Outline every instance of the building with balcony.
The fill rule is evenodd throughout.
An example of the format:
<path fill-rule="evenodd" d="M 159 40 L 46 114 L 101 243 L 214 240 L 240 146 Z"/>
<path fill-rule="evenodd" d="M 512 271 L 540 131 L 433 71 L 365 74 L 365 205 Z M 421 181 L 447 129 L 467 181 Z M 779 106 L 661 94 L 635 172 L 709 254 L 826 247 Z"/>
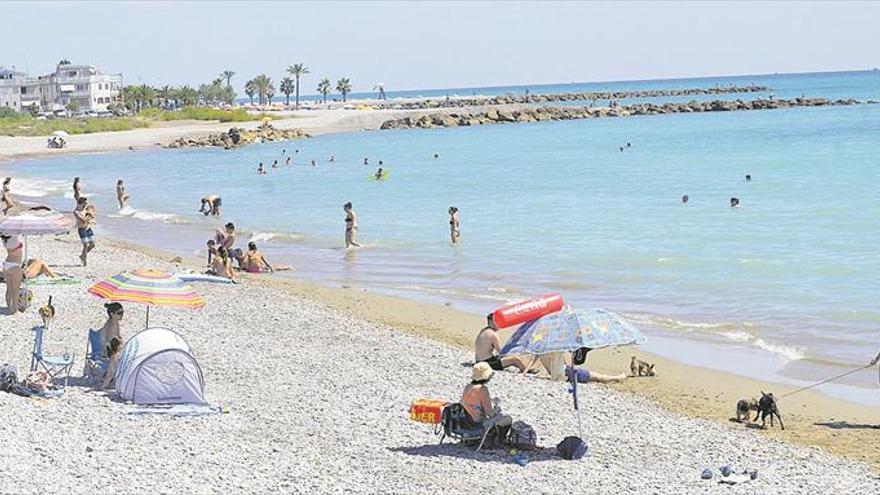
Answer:
<path fill-rule="evenodd" d="M 0 107 L 8 107 L 20 112 L 33 108 L 37 111 L 51 112 L 73 108 L 86 111 L 104 111 L 112 103 L 118 102 L 121 97 L 122 81 L 122 74 L 106 74 L 90 65 L 74 65 L 65 60 L 58 64 L 54 73 L 35 77 L 31 77 L 22 72 L 14 70 L 0 69 Z"/>

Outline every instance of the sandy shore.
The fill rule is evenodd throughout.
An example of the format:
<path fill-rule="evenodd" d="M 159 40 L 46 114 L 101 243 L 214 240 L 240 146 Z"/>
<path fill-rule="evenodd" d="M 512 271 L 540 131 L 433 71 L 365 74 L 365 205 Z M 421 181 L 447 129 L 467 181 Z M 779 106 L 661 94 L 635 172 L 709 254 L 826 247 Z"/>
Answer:
<path fill-rule="evenodd" d="M 439 445 L 429 427 L 408 421 L 407 406 L 414 397 L 432 397 L 455 400 L 469 377 L 470 343 L 480 318 L 445 308 L 374 295 L 359 289 L 334 289 L 252 277 L 235 286 L 200 284 L 208 306 L 199 312 L 153 310 L 153 322 L 180 330 L 194 348 L 205 374 L 207 400 L 230 408 L 227 414 L 197 418 L 127 415 L 128 407 L 86 387 L 71 386 L 60 400 L 34 400 L 0 393 L 2 439 L 0 493 L 84 492 L 251 493 L 276 492 L 355 493 L 477 492 L 538 493 L 878 493 L 880 480 L 867 463 L 841 459 L 816 449 L 779 442 L 783 439 L 813 445 L 819 436 L 835 434 L 843 446 L 861 443 L 866 461 L 877 467 L 877 443 L 871 426 L 835 429 L 810 426 L 817 420 L 879 424 L 873 412 L 808 393 L 781 405 L 788 430 L 764 433 L 716 419 L 711 411 L 729 409 L 727 395 L 768 385 L 657 360 L 661 376 L 611 388 L 592 384 L 584 388 L 582 410 L 591 456 L 573 464 L 554 456 L 552 446 L 576 429 L 565 384 L 508 373 L 498 373 L 491 386 L 508 413 L 533 425 L 545 450 L 531 455 L 528 466 L 518 467 L 502 450 L 475 453 L 452 444 Z M 76 266 L 77 239 L 71 236 L 33 240 L 31 251 L 83 282 L 76 285 L 34 287 L 36 306 L 21 315 L 0 317 L 3 359 L 26 369 L 33 336 L 28 329 L 39 321 L 35 309 L 52 293 L 59 316 L 46 341 L 47 350 L 76 352 L 79 372 L 88 328 L 100 325 L 105 317 L 100 303 L 84 293 L 93 278 L 140 266 L 174 269 L 168 253 L 157 254 L 100 238 L 89 269 Z M 732 488 L 698 478 L 701 469 L 727 464 L 759 470 L 758 480 Z M 598 371 L 620 371 L 630 352 L 591 355 L 589 363 Z M 122 333 L 129 337 L 143 325 L 144 309 L 128 304 Z M 641 395 L 659 398 L 665 408 Z M 854 451 L 837 452 L 857 459 Z"/>

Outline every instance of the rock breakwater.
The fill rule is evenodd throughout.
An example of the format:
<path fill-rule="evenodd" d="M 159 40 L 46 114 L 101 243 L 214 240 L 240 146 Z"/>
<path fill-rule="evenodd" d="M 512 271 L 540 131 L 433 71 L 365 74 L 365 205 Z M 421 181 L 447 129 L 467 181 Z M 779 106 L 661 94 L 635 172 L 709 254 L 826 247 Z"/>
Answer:
<path fill-rule="evenodd" d="M 296 139 L 310 136 L 300 129 L 278 129 L 265 122 L 254 130 L 247 130 L 243 128 L 230 128 L 227 132 L 216 133 L 200 136 L 183 137 L 176 139 L 165 146 L 167 148 L 203 147 L 221 147 L 225 149 L 231 149 L 257 143 L 279 141 Z"/>

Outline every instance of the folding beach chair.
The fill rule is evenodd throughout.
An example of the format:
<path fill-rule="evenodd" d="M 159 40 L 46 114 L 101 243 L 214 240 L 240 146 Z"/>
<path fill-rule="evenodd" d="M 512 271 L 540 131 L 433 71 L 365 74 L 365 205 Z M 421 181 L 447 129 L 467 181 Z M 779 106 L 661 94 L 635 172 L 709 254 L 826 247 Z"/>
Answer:
<path fill-rule="evenodd" d="M 103 355 L 103 351 L 100 331 L 96 330 L 89 330 L 87 345 L 84 363 L 83 376 L 92 381 L 103 378 L 109 364 L 107 360 Z"/>
<path fill-rule="evenodd" d="M 447 437 L 457 440 L 466 445 L 470 445 L 480 442 L 476 450 L 479 451 L 492 428 L 484 428 L 484 425 L 474 422 L 464 408 L 460 403 L 452 403 L 443 408 L 441 415 L 441 422 L 442 434 L 440 444 Z"/>
<path fill-rule="evenodd" d="M 55 356 L 47 356 L 43 354 L 43 339 L 45 328 L 41 326 L 36 326 L 31 329 L 35 332 L 34 340 L 34 344 L 30 371 L 36 371 L 41 366 L 49 375 L 53 380 L 64 374 L 64 385 L 66 386 L 74 360 L 73 355 Z"/>

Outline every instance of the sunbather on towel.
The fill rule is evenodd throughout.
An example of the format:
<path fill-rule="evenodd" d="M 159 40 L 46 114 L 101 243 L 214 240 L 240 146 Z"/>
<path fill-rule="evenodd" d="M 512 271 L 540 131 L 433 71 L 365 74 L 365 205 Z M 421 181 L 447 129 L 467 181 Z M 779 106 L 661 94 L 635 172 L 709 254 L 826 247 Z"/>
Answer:
<path fill-rule="evenodd" d="M 113 380 L 117 369 L 122 346 L 122 340 L 118 337 L 114 337 L 106 347 L 105 351 L 108 361 L 108 367 L 105 373 L 101 386 L 102 390 L 108 388 Z"/>
<path fill-rule="evenodd" d="M 34 279 L 40 276 L 45 276 L 49 278 L 55 278 L 57 276 L 49 267 L 46 263 L 38 259 L 29 259 L 26 264 L 26 267 L 24 275 L 26 279 Z"/>
<path fill-rule="evenodd" d="M 515 356 L 498 357 L 501 350 L 500 340 L 497 334 L 498 329 L 494 322 L 492 314 L 487 317 L 487 325 L 479 332 L 475 342 L 475 361 L 488 363 L 491 369 L 500 371 L 510 366 L 518 368 L 521 372 L 526 370 L 527 366 L 523 360 Z"/>
<path fill-rule="evenodd" d="M 486 362 L 477 362 L 472 369 L 472 380 L 464 389 L 460 402 L 471 418 L 475 423 L 491 425 L 506 430 L 512 423 L 512 418 L 508 415 L 501 414 L 493 404 L 493 400 L 488 389 L 487 384 L 494 373 L 491 367 Z M 502 431 L 501 439 L 506 437 L 506 431 Z"/>

